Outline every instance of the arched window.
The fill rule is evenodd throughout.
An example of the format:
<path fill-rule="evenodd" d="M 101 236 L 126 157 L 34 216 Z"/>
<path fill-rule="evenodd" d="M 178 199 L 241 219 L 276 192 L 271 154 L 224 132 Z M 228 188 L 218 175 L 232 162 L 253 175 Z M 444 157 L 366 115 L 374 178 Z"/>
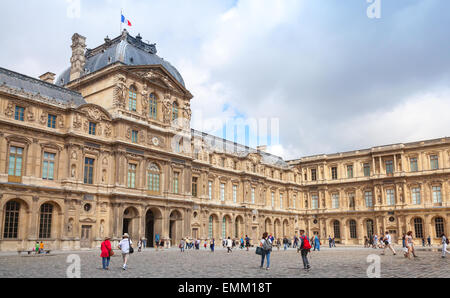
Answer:
<path fill-rule="evenodd" d="M 155 164 L 154 163 L 150 163 L 147 169 L 147 188 L 150 192 L 159 193 L 160 193 L 160 171 L 159 167 Z"/>
<path fill-rule="evenodd" d="M 5 211 L 4 232 L 4 238 L 7 239 L 14 239 L 18 238 L 18 227 L 19 221 L 20 203 L 19 203 L 15 201 L 10 201 L 6 204 Z"/>
<path fill-rule="evenodd" d="M 444 232 L 445 231 L 444 226 L 444 222 L 443 218 L 439 217 L 438 216 L 435 220 L 435 227 L 436 237 L 441 237 L 441 236 Z"/>
<path fill-rule="evenodd" d="M 333 222 L 334 236 L 336 238 L 341 238 L 340 235 L 340 222 L 336 220 L 336 221 Z"/>
<path fill-rule="evenodd" d="M 357 225 L 355 220 L 350 220 L 349 224 L 350 228 L 350 238 L 353 239 L 357 239 Z"/>
<path fill-rule="evenodd" d="M 40 221 L 39 238 L 44 239 L 52 238 L 51 237 L 51 229 L 52 221 L 53 205 L 49 204 L 43 204 L 40 209 Z"/>
<path fill-rule="evenodd" d="M 210 239 L 213 238 L 213 216 L 210 216 L 209 219 L 208 234 Z"/>
<path fill-rule="evenodd" d="M 149 96 L 149 117 L 155 120 L 157 119 L 157 98 L 155 94 L 153 93 L 152 92 Z"/>
<path fill-rule="evenodd" d="M 133 86 L 131 86 L 129 90 L 129 110 L 132 111 L 136 111 L 137 101 L 137 91 L 135 87 Z"/>
<path fill-rule="evenodd" d="M 415 238 L 423 238 L 423 222 L 421 218 L 415 218 L 414 220 Z"/>
<path fill-rule="evenodd" d="M 172 109 L 172 121 L 174 121 L 178 119 L 179 110 L 178 105 L 179 104 L 175 101 L 173 104 Z"/>
<path fill-rule="evenodd" d="M 368 238 L 371 238 L 373 236 L 374 230 L 374 224 L 373 220 L 370 219 L 366 221 L 367 234 Z"/>

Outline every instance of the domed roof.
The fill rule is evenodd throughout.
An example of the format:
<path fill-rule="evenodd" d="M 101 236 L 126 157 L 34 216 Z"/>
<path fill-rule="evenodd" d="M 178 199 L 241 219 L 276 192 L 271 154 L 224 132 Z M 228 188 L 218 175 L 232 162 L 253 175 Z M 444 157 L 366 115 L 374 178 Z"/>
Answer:
<path fill-rule="evenodd" d="M 122 35 L 112 40 L 106 38 L 104 44 L 92 50 L 87 50 L 85 55 L 86 57 L 86 62 L 83 76 L 96 71 L 116 62 L 120 62 L 125 64 L 134 66 L 141 65 L 161 65 L 185 88 L 185 84 L 183 78 L 176 68 L 172 66 L 169 62 L 158 56 L 157 53 L 155 44 L 149 44 L 142 42 L 142 39 L 139 34 L 135 39 L 124 30 Z M 56 82 L 57 85 L 62 86 L 70 82 L 70 68 L 69 66 L 58 78 Z"/>

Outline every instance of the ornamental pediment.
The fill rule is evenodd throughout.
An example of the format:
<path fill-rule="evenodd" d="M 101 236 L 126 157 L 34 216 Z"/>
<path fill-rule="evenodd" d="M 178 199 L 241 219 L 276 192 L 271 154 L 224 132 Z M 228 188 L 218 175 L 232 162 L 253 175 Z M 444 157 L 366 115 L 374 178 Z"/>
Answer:
<path fill-rule="evenodd" d="M 183 93 L 186 91 L 179 87 L 179 83 L 175 80 L 169 75 L 165 72 L 159 68 L 153 68 L 151 69 L 142 70 L 134 71 L 133 73 L 142 79 L 150 83 L 152 83 L 171 90 L 177 91 Z"/>
<path fill-rule="evenodd" d="M 109 121 L 111 120 L 111 117 L 109 113 L 101 107 L 98 106 L 93 104 L 82 105 L 78 110 L 87 116 L 86 117 L 90 120 L 96 121 L 100 121 L 104 120 Z"/>
<path fill-rule="evenodd" d="M 80 218 L 79 222 L 82 223 L 92 223 L 90 224 L 96 223 L 96 219 L 90 218 Z"/>

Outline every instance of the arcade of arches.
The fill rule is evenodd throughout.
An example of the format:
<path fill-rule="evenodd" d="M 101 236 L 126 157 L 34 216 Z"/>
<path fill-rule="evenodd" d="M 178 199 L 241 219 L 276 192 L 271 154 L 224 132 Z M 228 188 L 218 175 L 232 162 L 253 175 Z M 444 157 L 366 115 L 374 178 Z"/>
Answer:
<path fill-rule="evenodd" d="M 321 238 L 334 237 L 338 243 L 362 245 L 365 237 L 390 231 L 395 241 L 401 243 L 401 234 L 411 230 L 416 241 L 431 235 L 433 243 L 440 243 L 439 234 L 450 233 L 450 138 L 446 138 L 378 147 L 350 152 L 306 157 L 288 161 L 265 152 L 264 148 L 253 149 L 190 129 L 192 95 L 186 87 L 180 74 L 169 63 L 145 65 L 154 59 L 155 45 L 146 43 L 124 31 L 122 35 L 88 51 L 85 47 L 85 38 L 77 34 L 73 36 L 71 67 L 54 84 L 54 75 L 49 72 L 37 79 L 0 68 L 0 129 L 0 251 L 31 249 L 36 241 L 43 241 L 46 248 L 67 250 L 98 247 L 106 235 L 116 244 L 126 232 L 133 241 L 146 237 L 148 246 L 152 246 L 157 233 L 166 246 L 177 245 L 181 238 L 209 239 L 238 238 L 248 235 L 254 243 L 266 231 L 278 238 L 292 237 L 302 229 Z M 84 73 L 83 61 L 101 61 L 113 46 L 124 58 L 138 51 L 142 52 L 132 65 L 114 63 Z M 183 120 L 188 127 L 180 127 L 175 120 Z"/>

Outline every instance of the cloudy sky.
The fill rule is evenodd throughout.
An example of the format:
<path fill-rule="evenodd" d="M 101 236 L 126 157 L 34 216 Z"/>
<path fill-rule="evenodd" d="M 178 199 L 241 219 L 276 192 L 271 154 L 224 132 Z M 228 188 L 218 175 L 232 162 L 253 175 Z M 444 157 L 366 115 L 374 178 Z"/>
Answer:
<path fill-rule="evenodd" d="M 120 8 L 133 24 L 130 33 L 157 44 L 158 54 L 178 68 L 194 98 L 192 102 L 194 128 L 254 146 L 269 144 L 271 152 L 288 159 L 317 154 L 333 153 L 368 148 L 374 146 L 450 136 L 450 23 L 448 0 L 381 0 L 381 19 L 369 18 L 366 11 L 371 4 L 364 0 L 150 0 L 133 1 L 101 0 L 96 1 L 78 0 L 24 0 L 20 1 L 0 1 L 2 35 L 0 53 L 0 66 L 35 77 L 48 71 L 59 74 L 69 65 L 71 36 L 77 32 L 87 37 L 87 47 L 93 48 L 101 44 L 106 36 L 115 37 L 120 33 Z M 250 126 L 247 142 L 240 131 L 236 137 L 223 127 L 224 123 L 266 123 L 275 127 L 266 133 L 264 127 Z"/>

